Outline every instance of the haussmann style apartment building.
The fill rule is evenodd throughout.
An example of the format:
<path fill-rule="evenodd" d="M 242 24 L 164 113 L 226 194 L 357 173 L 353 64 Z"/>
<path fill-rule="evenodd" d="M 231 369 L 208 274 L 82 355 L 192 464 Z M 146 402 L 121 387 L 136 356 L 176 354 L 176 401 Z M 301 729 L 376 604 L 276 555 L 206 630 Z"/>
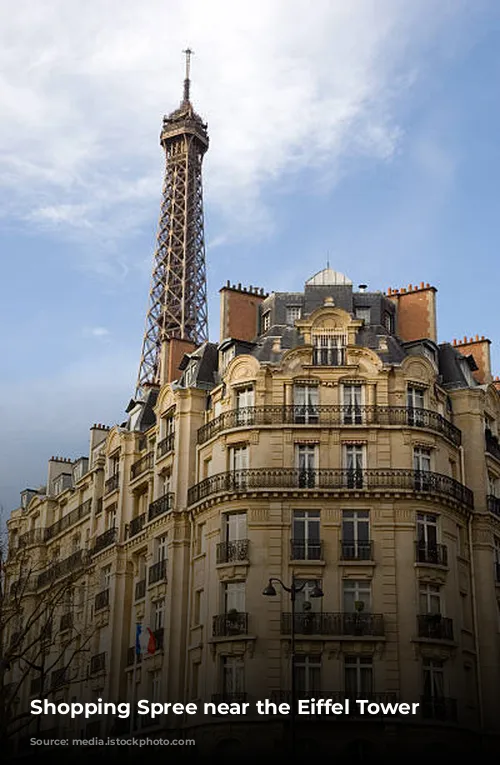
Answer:
<path fill-rule="evenodd" d="M 67 575 L 79 572 L 78 585 L 52 625 L 48 653 L 72 630 L 90 636 L 88 655 L 46 678 L 48 698 L 249 701 L 266 698 L 286 702 L 291 692 L 290 648 L 294 626 L 296 697 L 395 699 L 421 702 L 418 717 L 392 721 L 395 737 L 432 747 L 433 737 L 448 732 L 451 746 L 482 733 L 498 733 L 500 686 L 500 444 L 496 435 L 500 416 L 499 383 L 490 375 L 489 340 L 479 337 L 437 344 L 435 288 L 424 284 L 386 292 L 355 291 L 350 279 L 328 268 L 306 281 L 303 293 L 267 293 L 228 284 L 221 291 L 220 342 L 190 348 L 185 341 L 165 340 L 162 350 L 162 385 L 150 389 L 144 400 L 130 402 L 127 421 L 118 427 L 92 426 L 89 457 L 50 460 L 46 488 L 21 492 L 22 504 L 8 520 L 7 590 L 23 576 L 15 561 L 27 551 L 40 572 L 29 590 L 34 599 Z M 229 720 L 222 716 L 183 718 L 182 724 L 207 750 L 258 739 L 269 744 L 284 728 L 275 718 Z M 105 719 L 67 723 L 74 734 L 98 735 L 130 728 Z M 135 661 L 136 623 L 151 627 L 158 650 Z M 136 719 L 130 729 L 140 735 L 181 724 L 178 719 Z M 289 585 L 293 577 L 299 586 L 292 626 L 290 596 L 276 581 L 274 598 L 262 595 L 271 577 Z M 41 694 L 39 673 L 18 690 L 17 707 Z M 349 746 L 350 727 L 336 723 L 336 745 Z M 310 732 L 305 718 L 300 725 L 321 747 L 317 718 Z M 366 723 L 367 741 L 381 723 L 375 719 Z"/>

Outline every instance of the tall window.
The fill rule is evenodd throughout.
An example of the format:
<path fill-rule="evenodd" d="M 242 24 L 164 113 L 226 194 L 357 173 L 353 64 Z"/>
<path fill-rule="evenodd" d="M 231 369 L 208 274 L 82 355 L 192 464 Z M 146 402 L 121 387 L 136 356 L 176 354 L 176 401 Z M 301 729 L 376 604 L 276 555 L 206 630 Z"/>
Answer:
<path fill-rule="evenodd" d="M 441 587 L 437 585 L 422 583 L 419 588 L 419 609 L 421 614 L 441 614 L 442 610 L 441 593 Z"/>
<path fill-rule="evenodd" d="M 156 631 L 162 629 L 164 626 L 165 604 L 165 600 L 161 599 L 152 603 L 152 620 L 153 630 Z"/>
<path fill-rule="evenodd" d="M 317 461 L 317 447 L 312 444 L 296 444 L 296 467 L 298 471 L 298 477 L 299 487 L 304 488 L 313 488 L 315 485 L 315 472 Z"/>
<path fill-rule="evenodd" d="M 344 580 L 343 585 L 343 609 L 344 613 L 352 613 L 357 612 L 370 613 L 372 608 L 371 597 L 371 582 L 368 580 Z"/>
<path fill-rule="evenodd" d="M 241 513 L 229 513 L 224 516 L 224 537 L 226 542 L 233 542 L 246 539 L 247 535 L 247 515 L 245 511 Z"/>
<path fill-rule="evenodd" d="M 155 539 L 155 558 L 156 562 L 167 560 L 168 543 L 168 539 L 167 535 L 163 535 Z"/>
<path fill-rule="evenodd" d="M 415 489 L 418 491 L 424 491 L 429 489 L 431 484 L 430 478 L 431 462 L 431 450 L 423 447 L 415 447 L 413 454 L 413 463 L 415 474 L 414 480 L 415 482 Z"/>
<path fill-rule="evenodd" d="M 230 462 L 230 470 L 233 471 L 233 479 L 235 487 L 244 487 L 247 477 L 246 473 L 249 463 L 249 453 L 248 448 L 245 444 L 244 446 L 235 447 L 231 447 L 229 456 Z"/>
<path fill-rule="evenodd" d="M 365 446 L 362 444 L 346 444 L 344 447 L 344 464 L 346 471 L 347 488 L 362 488 L 363 484 L 363 471 L 365 464 Z"/>
<path fill-rule="evenodd" d="M 489 494 L 495 497 L 499 497 L 499 482 L 498 477 L 490 473 L 488 475 L 488 482 Z"/>
<path fill-rule="evenodd" d="M 244 661 L 241 657 L 231 656 L 226 656 L 222 658 L 222 685 L 223 695 L 230 697 L 236 695 L 244 694 Z"/>
<path fill-rule="evenodd" d="M 313 344 L 314 348 L 313 357 L 313 364 L 317 366 L 341 366 L 345 364 L 346 354 L 347 338 L 344 333 L 330 332 L 323 330 L 322 333 L 313 333 Z"/>
<path fill-rule="evenodd" d="M 245 387 L 236 391 L 236 424 L 240 425 L 251 424 L 253 421 L 253 413 L 252 409 L 254 406 L 254 391 L 253 387 Z"/>
<path fill-rule="evenodd" d="M 344 424 L 361 424 L 363 420 L 362 414 L 363 392 L 363 386 L 360 384 L 345 384 L 343 387 L 343 407 L 342 411 Z"/>
<path fill-rule="evenodd" d="M 373 691 L 373 667 L 371 657 L 353 656 L 346 656 L 344 666 L 344 678 L 346 695 L 351 698 L 359 698 L 364 699 L 369 698 Z"/>
<path fill-rule="evenodd" d="M 410 425 L 424 425 L 424 390 L 418 387 L 409 385 L 407 389 L 407 397 L 408 419 Z"/>
<path fill-rule="evenodd" d="M 423 665 L 423 689 L 424 697 L 429 698 L 437 698 L 439 699 L 444 697 L 444 667 L 442 661 L 433 659 L 425 659 Z"/>
<path fill-rule="evenodd" d="M 223 601 L 224 613 L 229 613 L 234 610 L 240 613 L 245 613 L 245 581 L 240 581 L 238 582 L 228 582 L 223 585 Z"/>
<path fill-rule="evenodd" d="M 305 511 L 295 510 L 293 516 L 292 559 L 299 560 L 321 560 L 320 524 L 320 511 Z"/>
<path fill-rule="evenodd" d="M 342 514 L 342 556 L 344 560 L 371 560 L 370 524 L 369 511 L 357 511 L 344 510 Z"/>
<path fill-rule="evenodd" d="M 319 390 L 317 385 L 311 385 L 306 384 L 302 385 L 295 385 L 293 389 L 294 407 L 294 422 L 298 424 L 318 423 L 319 417 L 318 405 L 319 401 Z"/>
<path fill-rule="evenodd" d="M 301 318 L 301 305 L 291 305 L 287 306 L 286 313 L 286 323 L 290 326 L 294 326 L 295 321 Z"/>
<path fill-rule="evenodd" d="M 266 332 L 270 329 L 271 321 L 271 315 L 270 311 L 268 311 L 262 314 L 262 332 Z"/>
<path fill-rule="evenodd" d="M 111 565 L 107 565 L 101 569 L 101 590 L 105 590 L 109 589 L 111 580 Z"/>
<path fill-rule="evenodd" d="M 116 522 L 117 508 L 116 503 L 109 507 L 106 511 L 105 518 L 106 526 L 106 530 L 110 530 L 116 526 Z"/>
<path fill-rule="evenodd" d="M 161 434 L 161 439 L 166 438 L 174 434 L 175 426 L 175 419 L 173 413 L 169 413 L 164 417 L 162 417 L 160 422 Z"/>
<path fill-rule="evenodd" d="M 161 670 L 155 670 L 149 673 L 150 677 L 150 698 L 152 702 L 157 702 L 161 701 Z"/>
<path fill-rule="evenodd" d="M 296 656 L 294 670 L 297 693 L 298 697 L 304 698 L 313 696 L 321 690 L 321 656 L 302 655 L 304 656 Z"/>
<path fill-rule="evenodd" d="M 424 513 L 419 513 L 417 516 L 417 557 L 418 561 L 423 562 L 438 563 L 440 562 L 438 542 L 438 516 L 434 514 Z"/>

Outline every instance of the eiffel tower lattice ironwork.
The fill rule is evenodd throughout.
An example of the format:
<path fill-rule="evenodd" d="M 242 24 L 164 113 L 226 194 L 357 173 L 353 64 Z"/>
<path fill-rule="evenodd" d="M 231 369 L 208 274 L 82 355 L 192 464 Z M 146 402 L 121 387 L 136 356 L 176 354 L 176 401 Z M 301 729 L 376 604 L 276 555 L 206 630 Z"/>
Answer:
<path fill-rule="evenodd" d="M 144 386 L 159 384 L 161 343 L 164 337 L 188 340 L 199 346 L 208 339 L 208 321 L 202 181 L 202 161 L 209 144 L 207 126 L 194 110 L 190 100 L 190 62 L 192 51 L 187 48 L 183 99 L 178 109 L 164 117 L 160 140 L 166 156 L 166 164 L 161 207 L 145 331 L 135 397 L 139 398 Z"/>

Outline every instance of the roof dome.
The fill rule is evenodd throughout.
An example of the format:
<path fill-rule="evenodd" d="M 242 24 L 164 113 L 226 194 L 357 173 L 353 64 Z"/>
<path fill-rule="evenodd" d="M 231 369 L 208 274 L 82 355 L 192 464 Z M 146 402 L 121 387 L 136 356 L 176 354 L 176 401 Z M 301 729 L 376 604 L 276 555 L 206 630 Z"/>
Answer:
<path fill-rule="evenodd" d="M 342 285 L 352 285 L 352 281 L 342 273 L 335 271 L 328 267 L 320 271 L 306 281 L 306 285 L 313 286 Z"/>

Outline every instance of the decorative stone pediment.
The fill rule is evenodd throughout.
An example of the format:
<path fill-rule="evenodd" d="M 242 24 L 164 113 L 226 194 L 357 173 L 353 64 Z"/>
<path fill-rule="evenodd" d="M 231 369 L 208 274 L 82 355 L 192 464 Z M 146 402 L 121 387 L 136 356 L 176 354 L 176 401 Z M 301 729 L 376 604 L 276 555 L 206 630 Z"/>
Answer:
<path fill-rule="evenodd" d="M 259 372 L 260 366 L 258 360 L 252 356 L 245 354 L 236 357 L 229 363 L 224 376 L 226 383 L 230 385 L 239 384 L 245 382 L 254 382 Z"/>
<path fill-rule="evenodd" d="M 434 383 L 436 373 L 433 365 L 431 361 L 422 356 L 409 356 L 402 362 L 401 367 L 406 378 L 411 381 L 419 382 L 424 385 L 429 385 Z"/>
<path fill-rule="evenodd" d="M 176 401 L 174 392 L 173 392 L 170 384 L 169 384 L 162 387 L 159 394 L 157 402 L 155 408 L 155 413 L 159 416 L 163 415 L 170 409 L 175 406 Z"/>

